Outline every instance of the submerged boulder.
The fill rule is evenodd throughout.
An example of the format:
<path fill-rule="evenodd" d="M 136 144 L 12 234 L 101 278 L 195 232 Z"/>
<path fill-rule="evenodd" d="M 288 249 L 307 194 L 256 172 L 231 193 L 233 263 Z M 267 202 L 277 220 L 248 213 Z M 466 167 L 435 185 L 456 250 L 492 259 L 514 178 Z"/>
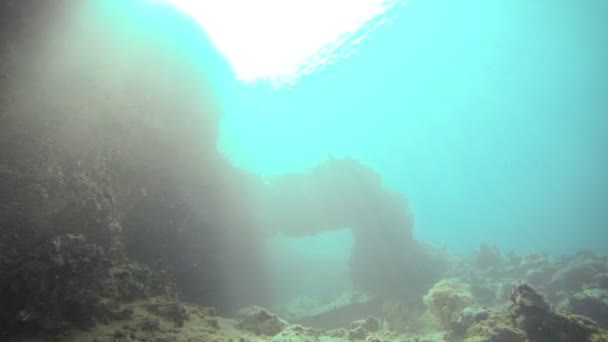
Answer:
<path fill-rule="evenodd" d="M 514 305 L 515 314 L 524 313 L 549 312 L 550 306 L 544 299 L 542 295 L 541 295 L 528 284 L 523 283 L 513 287 L 511 295 L 511 300 Z"/>
<path fill-rule="evenodd" d="M 475 302 L 471 293 L 469 285 L 456 278 L 442 280 L 433 286 L 423 298 L 423 300 L 428 309 L 440 322 L 444 327 L 449 329 L 453 323 L 457 321 L 459 315 L 465 307 L 473 306 Z"/>
<path fill-rule="evenodd" d="M 375 317 L 370 316 L 365 319 L 354 321 L 351 324 L 351 329 L 354 328 L 361 327 L 365 329 L 366 331 L 371 332 L 376 332 L 380 330 L 381 324 L 379 320 Z"/>
<path fill-rule="evenodd" d="M 561 312 L 555 312 L 540 293 L 528 284 L 520 284 L 513 287 L 511 295 L 511 304 L 508 309 L 490 313 L 487 319 L 480 320 L 468 328 L 464 337 L 464 342 L 524 342 L 528 341 L 541 342 L 608 342 L 608 332 L 602 329 L 593 321 L 587 317 Z"/>
<path fill-rule="evenodd" d="M 576 259 L 570 262 L 557 272 L 553 276 L 549 285 L 551 289 L 556 290 L 577 291 L 589 284 L 593 284 L 596 280 L 595 277 L 608 271 L 608 265 L 601 260 L 584 258 L 586 259 Z"/>
<path fill-rule="evenodd" d="M 509 313 L 517 328 L 524 332 L 529 341 L 546 342 L 595 341 L 608 341 L 608 333 L 598 327 L 596 323 L 589 318 L 577 315 L 553 312 L 550 306 L 536 290 L 527 284 L 521 284 L 513 288 L 511 299 L 513 303 L 509 309 Z"/>
<path fill-rule="evenodd" d="M 316 342 L 321 335 L 320 331 L 314 329 L 301 326 L 297 324 L 289 325 L 289 326 L 272 338 L 271 342 L 290 342 L 294 341 L 303 342 Z"/>
<path fill-rule="evenodd" d="M 468 328 L 477 322 L 488 319 L 490 316 L 490 312 L 484 308 L 472 307 L 467 307 L 463 309 L 456 321 L 452 323 L 451 331 L 453 335 L 459 336 L 464 334 Z"/>
<path fill-rule="evenodd" d="M 602 274 L 598 274 L 594 277 L 595 283 L 595 285 L 599 288 L 608 290 L 608 273 L 600 273 Z"/>
<path fill-rule="evenodd" d="M 487 319 L 478 321 L 468 329 L 463 342 L 525 342 L 526 340 L 525 334 L 519 329 L 513 325 L 510 315 L 506 312 L 500 312 L 490 315 Z"/>
<path fill-rule="evenodd" d="M 572 295 L 559 307 L 565 310 L 572 313 L 585 316 L 590 318 L 597 322 L 604 329 L 608 328 L 608 290 L 602 289 L 587 289 Z"/>
<path fill-rule="evenodd" d="M 257 335 L 275 336 L 288 326 L 287 322 L 276 315 L 263 308 L 256 306 L 241 309 L 237 314 L 238 321 L 237 328 L 248 331 Z"/>
<path fill-rule="evenodd" d="M 354 321 L 351 323 L 351 327 L 348 332 L 348 336 L 350 340 L 362 340 L 366 338 L 370 333 L 378 332 L 380 330 L 381 324 L 377 318 L 370 316 L 369 318 Z"/>

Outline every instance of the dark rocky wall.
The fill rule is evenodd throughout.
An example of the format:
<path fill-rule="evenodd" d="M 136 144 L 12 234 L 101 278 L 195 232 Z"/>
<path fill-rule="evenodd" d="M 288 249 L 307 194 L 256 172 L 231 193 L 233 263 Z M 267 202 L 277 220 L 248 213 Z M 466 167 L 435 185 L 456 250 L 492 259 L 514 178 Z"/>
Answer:
<path fill-rule="evenodd" d="M 171 268 L 183 296 L 190 300 L 229 309 L 263 299 L 266 288 L 253 225 L 248 217 L 245 176 L 231 167 L 215 149 L 218 121 L 221 115 L 209 84 L 205 82 L 205 71 L 169 48 L 171 40 L 151 39 L 128 29 L 133 23 L 108 11 L 104 18 L 78 1 L 11 2 L 4 1 L 0 29 L 2 33 L 2 97 L 0 105 L 0 284 L 0 331 L 53 327 L 64 321 L 86 325 L 97 319 L 94 308 L 103 303 L 103 285 L 112 267 L 132 257 L 159 269 Z M 167 11 L 167 20 L 196 26 L 179 14 Z M 201 33 L 201 46 L 209 45 Z"/>

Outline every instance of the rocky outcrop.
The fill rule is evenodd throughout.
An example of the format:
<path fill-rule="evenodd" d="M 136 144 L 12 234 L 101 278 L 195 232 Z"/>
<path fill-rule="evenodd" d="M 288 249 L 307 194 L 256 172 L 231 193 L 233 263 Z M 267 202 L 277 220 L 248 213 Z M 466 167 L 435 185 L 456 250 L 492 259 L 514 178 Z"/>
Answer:
<path fill-rule="evenodd" d="M 351 323 L 350 329 L 348 332 L 348 336 L 350 340 L 363 340 L 367 338 L 370 334 L 378 332 L 381 328 L 381 322 L 376 318 L 371 316 L 364 319 L 358 320 Z"/>
<path fill-rule="evenodd" d="M 115 275 L 116 265 L 138 264 L 173 278 L 176 289 L 186 300 L 217 307 L 220 312 L 231 313 L 243 305 L 271 302 L 260 245 L 268 232 L 283 229 L 292 235 L 305 235 L 340 227 L 351 227 L 357 241 L 352 260 L 352 277 L 360 288 L 376 292 L 403 293 L 402 281 L 409 281 L 408 290 L 416 296 L 437 280 L 441 261 L 411 237 L 412 219 L 404 196 L 385 188 L 372 170 L 351 159 L 331 159 L 309 172 L 282 177 L 266 187 L 260 178 L 235 168 L 217 150 L 218 128 L 223 102 L 216 94 L 222 71 L 231 80 L 230 70 L 194 21 L 166 4 L 141 0 L 130 0 L 126 6 L 113 6 L 104 1 L 76 2 L 65 0 L 47 2 L 2 0 L 0 20 L 1 81 L 0 108 L 0 270 L 3 307 L 0 311 L 0 330 L 18 330 L 34 321 L 29 311 L 44 312 L 56 302 L 69 302 L 66 293 L 85 293 L 76 301 L 86 303 L 86 312 L 93 312 L 90 293 L 108 293 L 103 287 Z M 96 316 L 54 314 L 58 321 L 96 321 Z M 187 47 L 176 43 L 176 35 L 190 41 Z M 126 297 L 136 294 L 136 289 L 123 289 Z M 304 197 L 301 187 L 308 188 L 313 195 Z"/>
<path fill-rule="evenodd" d="M 300 325 L 294 324 L 295 325 L 290 325 L 271 339 L 271 342 L 289 342 L 293 341 L 304 342 L 314 342 L 319 341 L 319 339 L 323 334 L 322 332 L 311 328 L 304 327 Z"/>
<path fill-rule="evenodd" d="M 549 284 L 552 289 L 574 291 L 582 289 L 586 284 L 590 284 L 594 282 L 597 275 L 604 273 L 608 270 L 608 264 L 602 260 L 591 258 L 577 258 L 563 265 L 558 272 L 554 274 Z"/>
<path fill-rule="evenodd" d="M 498 313 L 493 313 L 486 319 L 477 321 L 475 324 L 468 328 L 463 342 L 527 342 L 526 337 L 523 332 L 513 325 L 510 315 L 506 312 L 496 312 Z"/>
<path fill-rule="evenodd" d="M 516 326 L 524 332 L 529 340 L 542 342 L 545 341 L 608 341 L 608 333 L 598 327 L 596 323 L 590 319 L 585 317 L 571 314 L 559 313 L 553 311 L 543 297 L 530 286 L 526 284 L 521 284 L 513 288 L 512 299 L 513 305 L 508 309 Z"/>
<path fill-rule="evenodd" d="M 247 176 L 229 165 L 216 151 L 218 106 L 205 79 L 205 70 L 172 45 L 173 38 L 159 31 L 162 20 L 169 20 L 194 36 L 192 42 L 212 49 L 193 21 L 167 7 L 159 12 L 150 11 L 148 6 L 166 6 L 143 1 L 132 1 L 122 9 L 94 1 L 83 3 L 60 0 L 41 4 L 31 1 L 2 1 L 0 54 L 2 58 L 2 96 L 0 100 L 0 298 L 0 330 L 3 334 L 65 328 L 71 326 L 87 327 L 113 316 L 106 303 L 137 297 L 158 293 L 158 288 L 177 287 L 184 296 L 199 303 L 225 304 L 225 309 L 264 297 L 264 275 L 257 247 L 256 230 L 248 206 Z M 155 211 L 163 214 L 163 218 L 150 225 L 138 218 Z M 157 285 L 152 274 L 164 274 L 172 285 Z M 230 212 L 236 202 L 234 197 L 242 201 L 244 210 L 237 215 Z M 227 250 L 239 250 L 229 258 L 217 258 Z M 254 281 L 259 287 L 250 286 L 239 280 L 241 276 Z M 232 267 L 228 273 L 221 270 L 224 265 Z M 148 267 L 138 268 L 136 259 Z"/>
<path fill-rule="evenodd" d="M 457 321 L 461 312 L 467 307 L 473 306 L 475 302 L 468 285 L 458 279 L 452 278 L 442 280 L 433 286 L 424 297 L 423 300 L 429 311 L 438 319 L 442 326 L 448 329 Z"/>
<path fill-rule="evenodd" d="M 608 330 L 608 290 L 593 288 L 583 290 L 572 295 L 563 303 L 559 306 L 562 310 L 591 318 L 603 328 Z"/>
<path fill-rule="evenodd" d="M 267 311 L 266 309 L 256 306 L 251 307 L 242 309 L 240 309 L 237 315 L 239 322 L 237 325 L 238 328 L 245 330 L 257 335 L 270 336 L 276 335 L 289 325 L 287 322 L 276 315 Z"/>
<path fill-rule="evenodd" d="M 540 293 L 529 285 L 521 284 L 513 287 L 511 298 L 511 304 L 508 309 L 491 312 L 487 318 L 480 320 L 467 329 L 464 340 L 469 342 L 478 341 L 492 342 L 509 341 L 562 342 L 573 341 L 586 341 L 591 342 L 608 341 L 608 332 L 599 328 L 595 322 L 588 318 L 582 316 L 561 312 L 555 312 Z"/>

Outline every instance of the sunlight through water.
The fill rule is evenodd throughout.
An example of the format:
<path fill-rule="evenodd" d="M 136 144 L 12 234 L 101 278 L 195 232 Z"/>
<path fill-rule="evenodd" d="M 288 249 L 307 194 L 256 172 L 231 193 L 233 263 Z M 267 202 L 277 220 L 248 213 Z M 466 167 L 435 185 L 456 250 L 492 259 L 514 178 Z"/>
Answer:
<path fill-rule="evenodd" d="M 280 0 L 234 1 L 163 0 L 172 3 L 178 8 L 194 17 L 209 35 L 216 46 L 229 61 L 239 80 L 252 83 L 257 80 L 268 80 L 274 83 L 290 83 L 303 75 L 317 70 L 338 60 L 349 56 L 356 49 L 356 44 L 367 36 L 374 29 L 388 20 L 383 14 L 398 2 L 391 0 Z"/>

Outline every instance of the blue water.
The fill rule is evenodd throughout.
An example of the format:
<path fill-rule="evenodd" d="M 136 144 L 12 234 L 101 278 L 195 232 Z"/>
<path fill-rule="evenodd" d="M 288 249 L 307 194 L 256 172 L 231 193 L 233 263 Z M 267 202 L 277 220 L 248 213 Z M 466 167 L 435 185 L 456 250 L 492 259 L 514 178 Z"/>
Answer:
<path fill-rule="evenodd" d="M 415 237 L 457 251 L 468 251 L 486 242 L 496 244 L 505 251 L 527 252 L 540 250 L 555 253 L 592 249 L 605 253 L 608 244 L 608 155 L 604 150 L 608 145 L 608 9 L 608 2 L 599 0 L 512 0 L 508 1 L 458 0 L 408 1 L 389 13 L 393 21 L 372 33 L 350 57 L 299 79 L 297 84 L 278 88 L 270 83 L 238 84 L 233 90 L 238 100 L 230 105 L 222 122 L 221 149 L 236 164 L 265 176 L 306 169 L 330 155 L 356 157 L 379 172 L 387 186 L 397 189 L 409 198 L 416 220 Z"/>

